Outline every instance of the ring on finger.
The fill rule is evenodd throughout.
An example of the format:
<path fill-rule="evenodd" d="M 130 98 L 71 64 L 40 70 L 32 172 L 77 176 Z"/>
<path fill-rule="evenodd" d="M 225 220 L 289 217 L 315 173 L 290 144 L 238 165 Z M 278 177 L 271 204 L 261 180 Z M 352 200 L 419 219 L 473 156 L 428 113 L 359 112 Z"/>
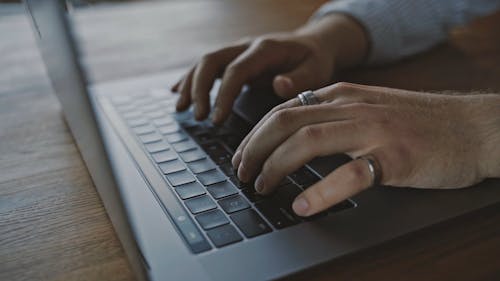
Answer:
<path fill-rule="evenodd" d="M 315 95 L 313 91 L 309 90 L 303 92 L 298 95 L 298 98 L 302 106 L 319 104 L 320 103 L 318 98 Z"/>
<path fill-rule="evenodd" d="M 378 162 L 374 156 L 370 154 L 362 156 L 361 156 L 355 159 L 360 159 L 365 161 L 367 163 L 367 167 L 369 171 L 371 178 L 371 183 L 369 187 L 373 187 L 374 186 L 379 185 L 382 177 L 382 172 L 380 166 Z"/>

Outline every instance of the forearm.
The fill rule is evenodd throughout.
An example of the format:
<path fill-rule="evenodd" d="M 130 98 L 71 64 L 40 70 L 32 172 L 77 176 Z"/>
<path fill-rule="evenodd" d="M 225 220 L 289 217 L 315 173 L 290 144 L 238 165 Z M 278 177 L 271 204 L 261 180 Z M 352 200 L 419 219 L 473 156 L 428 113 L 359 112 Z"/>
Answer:
<path fill-rule="evenodd" d="M 366 56 L 368 51 L 368 35 L 362 26 L 355 20 L 348 15 L 340 14 L 331 14 L 315 21 L 310 22 L 297 30 L 297 33 L 308 36 L 314 40 L 320 47 L 327 58 L 333 60 L 333 64 L 337 69 L 348 68 L 360 64 Z"/>

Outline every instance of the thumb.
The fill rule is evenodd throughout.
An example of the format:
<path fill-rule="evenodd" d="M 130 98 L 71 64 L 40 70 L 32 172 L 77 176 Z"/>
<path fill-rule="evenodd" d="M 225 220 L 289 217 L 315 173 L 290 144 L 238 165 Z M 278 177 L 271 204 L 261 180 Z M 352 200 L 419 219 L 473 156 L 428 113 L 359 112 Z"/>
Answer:
<path fill-rule="evenodd" d="M 295 97 L 298 93 L 304 91 L 308 89 L 314 89 L 320 86 L 314 74 L 314 68 L 306 62 L 291 71 L 287 73 L 280 74 L 274 77 L 273 82 L 273 88 L 276 94 L 281 97 L 286 98 L 291 98 Z"/>

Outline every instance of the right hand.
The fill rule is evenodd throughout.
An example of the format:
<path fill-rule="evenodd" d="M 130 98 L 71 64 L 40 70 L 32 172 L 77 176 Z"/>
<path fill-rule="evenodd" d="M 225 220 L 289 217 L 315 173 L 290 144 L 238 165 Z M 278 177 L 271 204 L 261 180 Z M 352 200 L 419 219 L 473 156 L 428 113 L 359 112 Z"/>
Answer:
<path fill-rule="evenodd" d="M 276 94 L 286 99 L 293 98 L 303 90 L 320 88 L 331 82 L 336 64 L 335 50 L 342 49 L 334 46 L 350 40 L 337 39 L 333 45 L 330 36 L 349 34 L 349 27 L 346 32 L 346 21 L 353 21 L 341 15 L 336 15 L 325 21 L 320 21 L 292 32 L 272 34 L 256 38 L 256 39 L 226 47 L 205 55 L 171 90 L 181 93 L 177 105 L 177 111 L 186 110 L 190 105 L 194 104 L 194 115 L 197 120 L 204 120 L 210 112 L 210 99 L 209 94 L 216 79 L 221 77 L 221 85 L 215 103 L 212 122 L 217 123 L 222 123 L 230 113 L 234 101 L 245 84 L 264 83 L 271 83 Z M 335 27 L 343 27 L 342 32 L 335 32 Z"/>

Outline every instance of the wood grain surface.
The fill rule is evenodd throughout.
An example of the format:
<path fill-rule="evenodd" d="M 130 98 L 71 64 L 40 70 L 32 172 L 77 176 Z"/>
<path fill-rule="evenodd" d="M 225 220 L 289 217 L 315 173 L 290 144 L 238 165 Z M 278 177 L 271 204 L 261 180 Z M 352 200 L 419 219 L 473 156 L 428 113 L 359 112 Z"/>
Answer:
<path fill-rule="evenodd" d="M 29 24 L 20 7 L 9 6 L 9 12 L 3 13 L 0 5 L 0 260 L 0 280 L 134 280 L 128 263 L 62 117 L 60 106 L 52 92 L 32 36 Z M 220 1 L 176 0 L 161 2 L 102 5 L 78 10 L 74 16 L 83 47 L 84 59 L 93 81 L 97 82 L 162 71 L 191 64 L 203 53 L 245 36 L 253 36 L 267 32 L 293 29 L 306 21 L 308 17 L 323 1 L 280 0 Z M 292 276 L 292 280 L 500 280 L 500 204 L 487 208 L 423 230 Z M 449 43 L 419 56 L 391 66 L 377 67 L 349 71 L 336 76 L 341 80 L 422 90 L 487 90 L 500 92 L 500 13 L 474 24 L 470 27 L 455 31 Z"/>

